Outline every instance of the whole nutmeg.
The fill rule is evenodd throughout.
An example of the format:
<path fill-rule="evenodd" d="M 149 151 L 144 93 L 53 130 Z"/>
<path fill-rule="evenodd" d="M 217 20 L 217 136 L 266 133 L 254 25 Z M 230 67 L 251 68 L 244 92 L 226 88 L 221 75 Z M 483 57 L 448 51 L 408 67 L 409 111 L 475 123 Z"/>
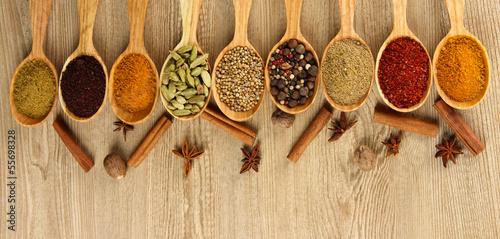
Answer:
<path fill-rule="evenodd" d="M 372 149 L 365 145 L 362 145 L 355 151 L 354 164 L 360 169 L 364 171 L 370 171 L 375 168 L 376 162 L 376 156 Z"/>
<path fill-rule="evenodd" d="M 105 157 L 104 162 L 103 160 L 104 167 L 107 173 L 112 177 L 118 180 L 126 176 L 127 168 L 125 161 L 121 158 L 121 156 L 115 153 L 111 153 Z"/>
<path fill-rule="evenodd" d="M 294 122 L 295 118 L 295 115 L 289 114 L 284 112 L 279 109 L 277 109 L 272 115 L 272 123 L 277 126 L 283 128 L 288 128 L 292 126 Z"/>

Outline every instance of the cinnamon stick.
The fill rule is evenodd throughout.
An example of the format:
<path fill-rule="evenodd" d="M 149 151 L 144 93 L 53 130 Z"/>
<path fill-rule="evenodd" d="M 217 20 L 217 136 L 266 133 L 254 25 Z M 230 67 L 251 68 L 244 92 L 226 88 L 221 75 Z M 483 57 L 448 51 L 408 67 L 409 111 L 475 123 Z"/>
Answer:
<path fill-rule="evenodd" d="M 234 121 L 233 121 L 227 117 L 220 113 L 208 107 L 204 111 L 216 117 L 222 121 L 232 126 L 249 135 L 254 138 L 256 138 L 257 133 L 254 131 L 246 127 L 245 126 Z"/>
<path fill-rule="evenodd" d="M 164 134 L 170 127 L 173 123 L 167 117 L 163 115 L 158 121 L 145 138 L 130 158 L 127 163 L 130 166 L 136 168 L 141 164 Z"/>
<path fill-rule="evenodd" d="M 238 123 L 232 121 L 225 116 L 219 113 L 216 113 L 212 110 L 205 110 L 201 116 L 206 120 L 225 131 L 246 144 L 252 146 L 255 140 L 256 133 L 242 125 Z M 245 132 L 251 132 L 249 134 Z"/>
<path fill-rule="evenodd" d="M 480 153 L 486 149 L 486 147 L 474 133 L 459 114 L 455 110 L 449 106 L 442 100 L 440 100 L 433 106 L 436 110 L 455 133 L 458 137 L 474 156 L 476 156 Z"/>
<path fill-rule="evenodd" d="M 53 122 L 52 126 L 55 130 L 63 142 L 71 153 L 75 159 L 86 173 L 90 171 L 90 169 L 94 166 L 94 162 L 92 160 L 83 150 L 76 141 L 71 135 L 68 129 L 62 120 L 58 119 Z"/>
<path fill-rule="evenodd" d="M 386 125 L 392 127 L 411 132 L 435 138 L 437 137 L 439 130 L 438 124 L 429 122 L 409 116 L 386 110 L 380 107 L 376 107 L 374 114 L 374 122 Z"/>
<path fill-rule="evenodd" d="M 323 107 L 312 122 L 311 122 L 309 126 L 295 145 L 287 157 L 291 162 L 297 163 L 299 159 L 308 146 L 313 140 L 321 131 L 328 123 L 332 116 L 332 112 L 325 107 Z"/>

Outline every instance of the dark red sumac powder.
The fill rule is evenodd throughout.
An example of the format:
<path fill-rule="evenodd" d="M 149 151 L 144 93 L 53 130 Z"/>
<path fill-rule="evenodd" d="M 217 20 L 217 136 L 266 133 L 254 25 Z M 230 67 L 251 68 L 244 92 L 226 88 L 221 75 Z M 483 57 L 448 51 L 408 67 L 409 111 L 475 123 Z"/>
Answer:
<path fill-rule="evenodd" d="M 99 109 L 105 97 L 106 83 L 106 77 L 103 69 L 98 60 L 91 56 L 84 55 L 74 59 L 67 65 L 65 70 L 62 75 L 61 82 L 61 93 L 67 109 L 76 116 L 86 118 L 93 116 Z"/>
<path fill-rule="evenodd" d="M 430 60 L 425 50 L 420 43 L 408 37 L 403 37 L 393 40 L 384 50 L 379 63 L 378 75 L 379 85 L 387 100 L 395 106 L 399 108 L 409 108 L 419 103 L 424 96 L 428 88 L 429 68 L 429 64 Z"/>

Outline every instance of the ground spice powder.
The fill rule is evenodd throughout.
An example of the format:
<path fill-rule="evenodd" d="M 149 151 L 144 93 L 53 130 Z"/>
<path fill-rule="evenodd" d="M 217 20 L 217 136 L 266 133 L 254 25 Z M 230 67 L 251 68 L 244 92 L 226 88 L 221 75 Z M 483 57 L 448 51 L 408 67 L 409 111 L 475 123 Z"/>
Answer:
<path fill-rule="evenodd" d="M 131 113 L 133 113 L 148 109 L 154 102 L 156 95 L 156 78 L 152 66 L 147 58 L 140 54 L 128 54 L 119 62 L 114 72 L 114 79 L 113 86 L 114 90 L 113 95 L 118 105 L 125 110 Z"/>
<path fill-rule="evenodd" d="M 53 106 L 57 91 L 56 86 L 56 81 L 52 69 L 44 61 L 38 60 L 33 60 L 25 63 L 19 70 L 14 80 L 14 89 L 13 91 L 14 103 L 18 111 L 22 114 L 33 119 L 40 119 L 45 117 L 49 113 Z"/>
<path fill-rule="evenodd" d="M 98 60 L 91 56 L 82 55 L 74 59 L 66 66 L 65 70 L 62 74 L 61 83 L 61 93 L 67 109 L 77 117 L 86 118 L 93 116 L 99 109 L 105 97 L 106 83 L 106 76 L 102 66 Z"/>
<path fill-rule="evenodd" d="M 437 73 L 437 81 L 442 90 L 452 99 L 459 102 L 467 102 L 477 97 L 484 87 L 486 76 L 486 68 L 485 57 L 478 42 L 471 38 L 466 36 L 456 36 L 449 39 L 440 51 L 436 65 Z"/>
<path fill-rule="evenodd" d="M 419 103 L 422 99 L 427 91 L 430 72 L 430 59 L 422 45 L 414 39 L 407 37 L 402 37 L 391 41 L 383 52 L 379 63 L 378 76 L 379 84 L 382 91 L 388 101 L 398 108 L 409 108 Z"/>
<path fill-rule="evenodd" d="M 359 41 L 351 39 L 343 39 L 333 43 L 328 50 L 326 56 L 323 66 L 323 77 L 326 89 L 331 99 L 337 104 L 347 106 L 358 103 L 368 92 L 372 81 L 373 71 L 373 59 L 367 47 Z"/>

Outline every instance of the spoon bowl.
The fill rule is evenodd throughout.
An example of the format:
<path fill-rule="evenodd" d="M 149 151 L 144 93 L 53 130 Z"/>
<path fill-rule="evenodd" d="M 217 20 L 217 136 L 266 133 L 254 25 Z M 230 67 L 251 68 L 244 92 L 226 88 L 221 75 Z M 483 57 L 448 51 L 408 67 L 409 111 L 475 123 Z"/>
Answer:
<path fill-rule="evenodd" d="M 441 97 L 447 104 L 456 109 L 464 110 L 472 108 L 480 103 L 485 97 L 490 85 L 490 80 L 491 70 L 488 55 L 483 45 L 477 37 L 465 29 L 463 22 L 464 6 L 464 0 L 446 0 L 450 18 L 451 26 L 450 32 L 445 37 L 436 48 L 433 59 L 433 70 L 435 81 L 435 85 L 438 92 Z M 465 102 L 460 102 L 453 99 L 444 92 L 439 83 L 437 76 L 437 63 L 441 50 L 451 37 L 463 36 L 470 38 L 478 44 L 481 50 L 486 70 L 486 74 L 484 86 L 477 96 L 472 100 Z"/>
<path fill-rule="evenodd" d="M 374 83 L 375 69 L 375 64 L 373 61 L 373 55 L 369 47 L 363 39 L 355 32 L 354 27 L 354 15 L 356 3 L 357 0 L 339 0 L 339 4 L 341 13 L 341 27 L 340 31 L 337 35 L 327 46 L 323 54 L 323 57 L 321 65 L 324 66 L 328 51 L 332 45 L 334 43 L 341 40 L 349 39 L 357 41 L 364 45 L 370 54 L 372 61 L 372 65 L 374 70 L 372 74 L 372 78 L 368 92 L 356 103 L 352 105 L 341 105 L 332 100 L 328 92 L 323 78 L 321 81 L 323 92 L 327 100 L 331 106 L 340 111 L 345 112 L 349 112 L 354 111 L 358 109 L 365 103 L 369 96 Z"/>
<path fill-rule="evenodd" d="M 38 119 L 32 119 L 19 112 L 14 101 L 14 93 L 15 79 L 19 72 L 19 71 L 27 62 L 35 60 L 40 60 L 47 64 L 53 72 L 56 86 L 58 85 L 58 81 L 57 72 L 54 66 L 46 56 L 43 51 L 43 44 L 52 6 L 52 0 L 30 0 L 30 13 L 33 44 L 31 53 L 20 63 L 13 76 L 9 92 L 10 108 L 14 118 L 21 125 L 29 127 L 34 127 L 39 125 L 46 121 L 52 113 L 57 103 L 57 91 L 51 109 L 45 117 Z"/>
<path fill-rule="evenodd" d="M 128 124 L 140 124 L 147 120 L 152 114 L 156 105 L 158 97 L 160 84 L 158 74 L 156 67 L 147 52 L 144 46 L 144 41 L 143 37 L 144 33 L 144 22 L 146 14 L 147 4 L 147 0 L 128 0 L 128 6 L 130 26 L 130 41 L 127 48 L 118 58 L 112 68 L 110 74 L 110 80 L 111 84 L 108 86 L 109 90 L 109 100 L 114 112 L 119 119 Z M 115 70 L 124 58 L 130 54 L 138 54 L 144 56 L 148 61 L 153 71 L 155 79 L 156 87 L 154 101 L 146 109 L 132 113 L 118 105 L 116 100 L 113 94 L 114 90 Z"/>
<path fill-rule="evenodd" d="M 212 75 L 213 82 L 216 82 L 217 78 L 217 68 L 220 62 L 229 51 L 237 47 L 247 47 L 256 54 L 263 66 L 264 64 L 262 58 L 248 40 L 247 30 L 250 11 L 251 10 L 252 0 L 233 0 L 235 11 L 235 17 L 236 21 L 235 26 L 235 34 L 232 42 L 224 48 L 215 61 L 214 68 Z M 220 96 L 217 89 L 213 91 L 215 100 L 219 108 L 226 116 L 232 120 L 242 122 L 247 120 L 257 113 L 264 99 L 265 93 L 265 89 L 261 94 L 259 100 L 254 107 L 250 110 L 242 112 L 237 112 L 230 109 L 225 103 L 220 100 Z M 217 88 L 217 84 L 213 84 L 212 87 Z"/>
<path fill-rule="evenodd" d="M 68 64 L 78 57 L 83 56 L 90 56 L 96 59 L 100 64 L 105 74 L 106 87 L 108 84 L 108 74 L 107 69 L 102 59 L 94 47 L 92 40 L 95 17 L 99 0 L 78 0 L 78 5 L 80 20 L 80 42 L 76 50 L 69 56 L 64 65 L 62 70 L 60 82 L 61 82 L 65 71 Z M 68 110 L 62 94 L 61 84 L 59 84 L 59 97 L 61 105 L 65 113 L 72 119 L 79 122 L 86 122 L 93 119 L 101 112 L 104 107 L 108 92 L 105 88 L 105 95 L 99 108 L 94 115 L 87 117 L 80 117 L 75 115 L 69 110 Z"/>
<path fill-rule="evenodd" d="M 375 71 L 375 77 L 377 84 L 376 84 L 380 95 L 386 105 L 396 111 L 405 113 L 414 111 L 421 107 L 426 101 L 429 96 L 432 83 L 432 66 L 431 59 L 429 55 L 427 50 L 420 40 L 415 36 L 409 28 L 407 24 L 406 18 L 407 0 L 393 0 L 394 14 L 395 12 L 394 21 L 394 29 L 390 35 L 383 44 L 378 54 L 376 62 Z M 415 41 L 419 43 L 423 50 L 424 49 L 429 60 L 429 75 L 427 85 L 427 89 L 424 95 L 421 99 L 420 102 L 408 108 L 399 108 L 397 107 L 387 100 L 380 86 L 378 74 L 380 63 L 381 58 L 387 46 L 393 41 L 402 37 L 408 37 Z"/>
<path fill-rule="evenodd" d="M 199 45 L 197 39 L 196 35 L 199 16 L 203 0 L 180 0 L 181 4 L 182 17 L 183 29 L 183 34 L 181 40 L 174 50 L 177 50 L 182 47 L 187 45 L 192 46 L 197 46 L 199 56 L 204 54 Z M 201 115 L 204 111 L 208 105 L 209 100 L 211 95 L 214 84 L 212 79 L 212 84 L 209 88 L 209 92 L 207 98 L 206 96 L 205 104 L 198 113 L 185 116 L 177 116 L 173 114 L 171 110 L 167 107 L 169 103 L 162 94 L 159 95 L 165 108 L 171 115 L 180 120 L 187 121 L 193 120 Z M 170 54 L 165 61 L 161 71 L 161 75 L 160 82 L 162 82 L 166 77 L 164 73 L 168 62 L 171 58 Z M 207 59 L 207 62 L 209 68 L 208 72 L 210 72 L 211 67 Z"/>
<path fill-rule="evenodd" d="M 302 34 L 300 30 L 300 17 L 303 0 L 285 0 L 286 9 L 287 13 L 287 29 L 285 34 L 281 40 L 274 46 L 269 54 L 266 62 L 265 71 L 265 86 L 270 94 L 273 101 L 278 108 L 283 111 L 290 114 L 299 114 L 304 112 L 310 108 L 314 102 L 316 98 L 319 91 L 320 82 L 322 81 L 321 65 L 318 57 L 312 46 L 309 44 Z M 313 54 L 313 58 L 317 64 L 319 70 L 314 83 L 314 88 L 313 95 L 307 99 L 306 104 L 292 108 L 287 107 L 289 106 L 282 105 L 277 101 L 276 97 L 272 96 L 271 91 L 271 84 L 270 73 L 268 69 L 270 59 L 275 52 L 278 48 L 280 46 L 292 39 L 296 39 L 300 43 L 304 45 L 307 51 L 311 52 Z"/>

